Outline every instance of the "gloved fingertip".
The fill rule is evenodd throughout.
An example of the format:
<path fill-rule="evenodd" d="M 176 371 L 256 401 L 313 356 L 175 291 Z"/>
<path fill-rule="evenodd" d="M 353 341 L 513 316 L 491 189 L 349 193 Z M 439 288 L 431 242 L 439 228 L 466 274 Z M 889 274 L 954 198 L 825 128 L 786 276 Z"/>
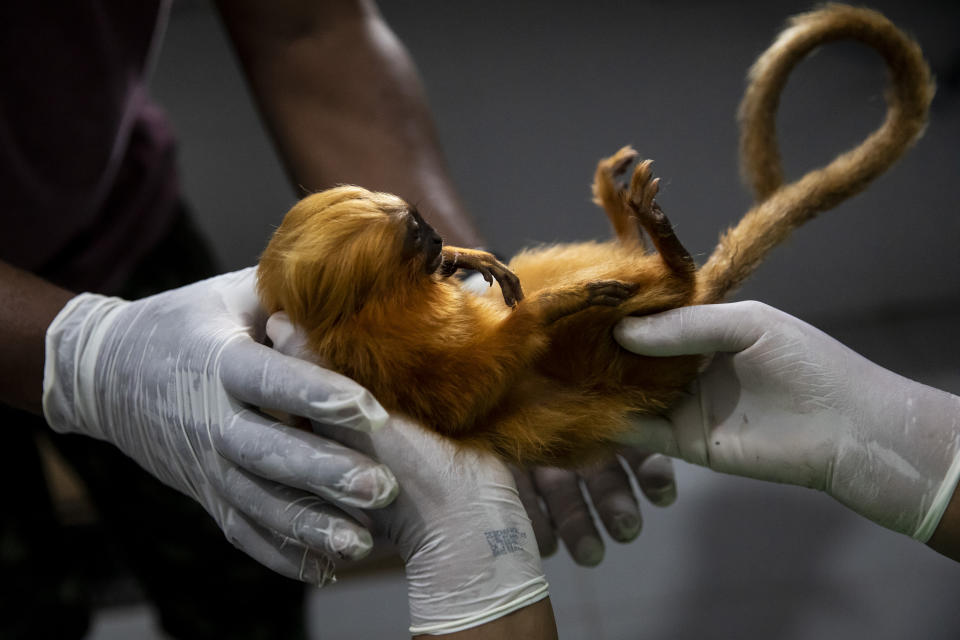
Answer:
<path fill-rule="evenodd" d="M 615 325 L 613 332 L 614 338 L 622 347 L 637 354 L 651 356 L 672 356 L 705 352 L 711 349 L 700 350 L 699 345 L 690 346 L 683 343 L 685 324 L 675 314 L 681 310 L 670 310 L 654 315 L 624 318 Z"/>
<path fill-rule="evenodd" d="M 365 388 L 358 393 L 331 396 L 322 400 L 310 401 L 309 406 L 314 412 L 310 417 L 318 421 L 333 425 L 342 426 L 365 432 L 373 432 L 383 427 L 389 419 L 389 414 Z"/>
<path fill-rule="evenodd" d="M 612 517 L 610 523 L 610 534 L 617 542 L 628 542 L 634 540 L 640 533 L 642 526 L 642 520 L 636 513 L 619 513 Z"/>
<path fill-rule="evenodd" d="M 357 560 L 366 556 L 371 551 L 373 544 L 372 535 L 365 529 L 358 529 L 347 526 L 338 526 L 330 537 L 330 546 L 336 555 L 342 559 Z"/>
<path fill-rule="evenodd" d="M 373 508 L 378 508 L 386 506 L 393 502 L 399 493 L 399 484 L 396 478 L 389 468 L 380 464 L 372 470 L 372 475 L 374 475 L 373 484 L 374 489 L 371 494 L 371 501 L 370 506 Z"/>
<path fill-rule="evenodd" d="M 303 582 L 313 585 L 319 588 L 336 582 L 335 572 L 335 568 L 332 560 L 324 555 L 307 551 L 300 564 L 299 579 Z"/>
<path fill-rule="evenodd" d="M 644 328 L 650 324 L 649 320 L 642 316 L 632 316 L 624 318 L 614 326 L 613 333 L 614 339 L 623 346 L 638 339 L 638 335 L 642 332 Z"/>
<path fill-rule="evenodd" d="M 664 507 L 669 506 L 675 502 L 677 497 L 677 492 L 675 484 L 659 489 L 648 489 L 645 493 L 651 503 L 657 506 Z"/>
<path fill-rule="evenodd" d="M 572 555 L 577 564 L 590 567 L 597 566 L 602 560 L 604 556 L 604 546 L 601 540 L 595 536 L 588 535 L 581 538 L 576 542 Z"/>
<path fill-rule="evenodd" d="M 376 400 L 372 394 L 364 389 L 357 403 L 358 407 L 368 423 L 370 432 L 374 432 L 380 429 L 386 425 L 389 418 L 389 414 L 380 403 Z"/>
<path fill-rule="evenodd" d="M 373 465 L 367 467 L 353 469 L 344 480 L 341 495 L 338 501 L 346 505 L 364 509 L 383 507 L 393 502 L 399 492 L 399 485 L 392 471 L 384 465 Z"/>
<path fill-rule="evenodd" d="M 359 559 L 368 555 L 373 548 L 374 541 L 371 533 L 368 530 L 364 529 L 359 532 L 357 546 L 352 557 L 355 559 Z"/>
<path fill-rule="evenodd" d="M 655 454 L 646 459 L 637 471 L 639 482 L 644 493 L 651 502 L 658 506 L 668 506 L 676 500 L 677 492 L 675 474 L 672 461 L 666 456 Z"/>

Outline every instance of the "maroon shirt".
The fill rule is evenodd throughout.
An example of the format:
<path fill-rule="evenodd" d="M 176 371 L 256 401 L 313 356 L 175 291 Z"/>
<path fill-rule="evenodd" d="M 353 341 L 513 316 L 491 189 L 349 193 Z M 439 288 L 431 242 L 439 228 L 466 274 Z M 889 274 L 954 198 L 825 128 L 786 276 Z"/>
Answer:
<path fill-rule="evenodd" d="M 172 132 L 163 115 L 148 97 L 144 78 L 158 50 L 169 9 L 169 0 L 33 0 L 0 3 L 0 220 L 0 258 L 74 290 L 113 291 L 122 284 L 140 258 L 163 236 L 173 219 L 178 192 Z"/>

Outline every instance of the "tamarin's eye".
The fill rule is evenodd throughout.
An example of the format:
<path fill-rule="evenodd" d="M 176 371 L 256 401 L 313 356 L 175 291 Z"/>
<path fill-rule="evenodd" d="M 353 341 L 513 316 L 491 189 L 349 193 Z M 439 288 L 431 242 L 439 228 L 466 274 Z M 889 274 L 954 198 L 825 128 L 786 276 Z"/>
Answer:
<path fill-rule="evenodd" d="M 409 232 L 411 237 L 415 240 L 418 245 L 422 242 L 423 228 L 423 224 L 421 216 L 415 207 L 411 207 L 409 211 L 409 225 L 410 229 Z"/>
<path fill-rule="evenodd" d="M 420 225 L 414 220 L 409 227 L 408 231 L 408 235 L 415 245 L 419 246 L 422 242 L 422 230 Z"/>
<path fill-rule="evenodd" d="M 407 226 L 403 244 L 403 253 L 405 257 L 409 258 L 420 253 L 422 249 L 423 241 L 422 235 L 423 233 L 419 217 L 415 212 L 411 211 L 407 219 Z"/>

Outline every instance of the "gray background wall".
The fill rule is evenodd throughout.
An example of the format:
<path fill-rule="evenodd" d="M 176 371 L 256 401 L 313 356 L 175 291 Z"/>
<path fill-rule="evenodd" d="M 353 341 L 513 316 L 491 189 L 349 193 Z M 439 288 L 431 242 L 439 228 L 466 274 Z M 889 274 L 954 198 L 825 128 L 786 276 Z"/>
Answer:
<path fill-rule="evenodd" d="M 749 63 L 771 40 L 788 15 L 810 8 L 807 2 L 510 2 L 491 0 L 481 3 L 399 0 L 381 6 L 388 20 L 410 49 L 424 77 L 453 175 L 490 245 L 507 254 L 532 243 L 587 239 L 608 234 L 604 216 L 589 203 L 588 186 L 596 160 L 629 142 L 655 161 L 662 180 L 660 199 L 686 245 L 701 259 L 712 249 L 719 231 L 739 218 L 751 202 L 737 175 L 735 113 Z M 645 532 L 631 546 L 610 545 L 604 565 L 593 570 L 574 567 L 563 552 L 546 562 L 562 638 L 960 638 L 960 567 L 911 541 L 868 524 L 820 494 L 721 476 L 679 464 L 679 502 L 665 511 L 647 506 Z M 906 159 L 864 193 L 801 230 L 770 258 L 739 296 L 766 301 L 817 325 L 875 361 L 909 376 L 960 394 L 960 184 L 960 2 L 872 2 L 920 40 L 940 82 L 928 134 Z M 226 268 L 253 264 L 272 229 L 294 199 L 256 115 L 216 17 L 207 3 L 177 3 L 152 87 L 179 130 L 186 191 Z M 796 71 L 784 93 L 779 121 L 783 153 L 790 176 L 822 163 L 872 130 L 883 116 L 883 70 L 877 56 L 854 45 L 836 45 L 820 52 Z M 318 638 L 401 637 L 406 622 L 403 577 L 390 575 L 344 581 L 310 599 Z"/>

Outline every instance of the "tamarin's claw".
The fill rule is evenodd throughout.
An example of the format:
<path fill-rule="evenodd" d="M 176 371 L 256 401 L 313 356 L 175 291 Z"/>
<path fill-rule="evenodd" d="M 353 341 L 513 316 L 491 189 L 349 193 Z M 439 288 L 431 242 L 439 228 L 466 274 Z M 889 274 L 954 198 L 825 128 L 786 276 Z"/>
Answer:
<path fill-rule="evenodd" d="M 517 304 L 524 296 L 519 279 L 502 263 L 492 254 L 485 251 L 452 247 L 443 247 L 443 261 L 439 272 L 442 277 L 449 276 L 459 269 L 472 269 L 478 271 L 487 283 L 491 285 L 494 278 L 500 284 L 505 303 L 511 307 Z"/>
<path fill-rule="evenodd" d="M 524 296 L 519 279 L 515 274 L 503 265 L 498 262 L 498 267 L 490 270 L 492 274 L 497 280 L 501 287 L 505 303 L 511 307 L 515 306 Z M 483 276 L 490 282 L 486 274 Z"/>
<path fill-rule="evenodd" d="M 647 159 L 637 165 L 630 182 L 629 193 L 629 202 L 639 216 L 646 214 L 654 209 L 654 199 L 658 191 L 660 178 L 652 178 L 652 159 Z"/>

